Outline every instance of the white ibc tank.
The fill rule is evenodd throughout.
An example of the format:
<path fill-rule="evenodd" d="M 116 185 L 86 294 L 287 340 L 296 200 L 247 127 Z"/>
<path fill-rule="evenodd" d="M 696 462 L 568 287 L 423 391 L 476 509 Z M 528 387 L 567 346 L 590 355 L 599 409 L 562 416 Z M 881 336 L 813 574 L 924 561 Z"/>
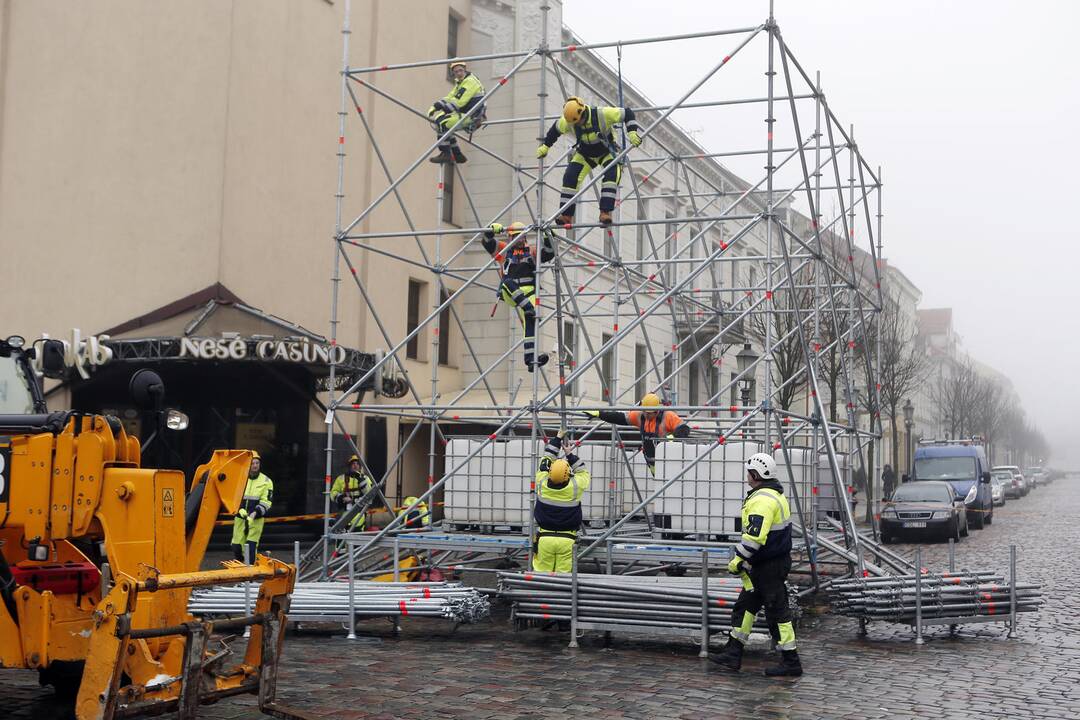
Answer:
<path fill-rule="evenodd" d="M 736 441 L 723 444 L 668 442 L 657 444 L 657 483 L 661 484 L 678 477 L 657 501 L 656 513 L 669 517 L 669 531 L 677 533 L 708 534 L 735 533 L 746 488 L 744 462 L 753 454 L 760 451 L 760 443 Z"/>
<path fill-rule="evenodd" d="M 454 438 L 449 441 L 446 450 L 446 467 L 448 471 L 456 467 L 467 457 L 476 452 L 457 473 L 446 481 L 444 516 L 448 524 L 528 526 L 530 506 L 529 485 L 535 476 L 533 442 L 527 438 L 493 442 L 472 438 Z M 586 522 L 607 517 L 606 490 L 612 467 L 609 445 L 602 443 L 586 444 L 576 449 L 577 453 L 586 463 L 591 475 L 590 487 L 582 499 L 583 515 Z M 535 448 L 536 458 L 543 453 L 543 441 L 537 441 Z"/>

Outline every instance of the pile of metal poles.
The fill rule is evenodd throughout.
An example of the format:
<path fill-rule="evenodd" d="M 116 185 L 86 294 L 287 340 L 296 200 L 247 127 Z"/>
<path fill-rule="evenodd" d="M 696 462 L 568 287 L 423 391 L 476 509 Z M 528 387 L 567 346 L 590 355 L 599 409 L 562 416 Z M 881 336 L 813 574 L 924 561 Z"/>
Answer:
<path fill-rule="evenodd" d="M 577 619 L 579 623 L 700 630 L 705 610 L 703 600 L 703 581 L 699 577 L 634 576 L 578 573 L 577 578 Z M 566 574 L 499 572 L 498 595 L 513 602 L 513 618 L 528 620 L 571 620 L 574 576 Z M 730 629 L 732 607 L 742 588 L 739 578 L 708 578 L 707 605 L 709 633 Z M 763 616 L 759 613 L 754 629 L 767 632 Z"/>
<path fill-rule="evenodd" d="M 1043 603 L 1040 585 L 1029 583 L 1006 584 L 1003 576 L 987 572 L 950 573 L 894 576 L 877 578 L 860 578 L 835 581 L 830 588 L 835 594 L 831 607 L 839 613 L 863 619 L 915 624 L 917 609 L 922 619 L 1000 616 L 1004 620 L 1009 617 L 1014 599 L 1016 612 L 1036 612 Z"/>
<path fill-rule="evenodd" d="M 484 595 L 459 583 L 441 582 L 378 582 L 354 581 L 350 599 L 350 584 L 345 582 L 298 582 L 292 595 L 288 616 L 290 621 L 339 621 L 350 616 L 350 606 L 354 618 L 409 616 L 445 618 L 460 623 L 474 623 L 490 617 L 490 602 Z M 191 614 L 202 616 L 228 616 L 248 614 L 253 606 L 258 592 L 257 586 L 247 589 L 241 585 L 196 590 L 191 596 L 188 609 Z"/>

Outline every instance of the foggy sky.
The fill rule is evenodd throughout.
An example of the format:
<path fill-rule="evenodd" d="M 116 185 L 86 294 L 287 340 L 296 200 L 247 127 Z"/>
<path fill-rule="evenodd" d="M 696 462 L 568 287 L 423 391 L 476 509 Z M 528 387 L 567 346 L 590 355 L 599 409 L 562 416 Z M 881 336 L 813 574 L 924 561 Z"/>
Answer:
<path fill-rule="evenodd" d="M 1080 467 L 1080 442 L 1072 414 L 1080 408 L 1080 344 L 1076 314 L 1080 303 L 1080 234 L 1069 210 L 1080 189 L 1076 171 L 1080 161 L 1076 131 L 1080 94 L 1072 34 L 1080 22 L 1080 2 L 976 2 L 852 0 L 777 0 L 774 14 L 785 41 L 807 72 L 821 71 L 824 94 L 842 122 L 854 124 L 859 148 L 873 166 L 882 165 L 884 185 L 884 255 L 923 291 L 922 308 L 953 307 L 955 326 L 969 354 L 1010 376 L 1027 412 L 1052 443 L 1054 466 Z M 596 2 L 592 0 L 564 0 L 564 22 L 587 43 L 758 25 L 768 16 L 768 2 L 691 0 Z M 623 50 L 623 75 L 655 102 L 673 102 L 738 42 L 734 37 L 628 47 Z M 676 115 L 676 121 L 711 151 L 762 147 L 763 105 L 732 114 L 718 109 Z M 760 36 L 703 88 L 703 98 L 765 96 L 765 44 Z M 750 164 L 726 163 L 746 178 L 760 178 L 760 160 Z M 834 206 L 821 202 L 827 220 Z M 613 50 L 603 55 L 615 66 Z"/>

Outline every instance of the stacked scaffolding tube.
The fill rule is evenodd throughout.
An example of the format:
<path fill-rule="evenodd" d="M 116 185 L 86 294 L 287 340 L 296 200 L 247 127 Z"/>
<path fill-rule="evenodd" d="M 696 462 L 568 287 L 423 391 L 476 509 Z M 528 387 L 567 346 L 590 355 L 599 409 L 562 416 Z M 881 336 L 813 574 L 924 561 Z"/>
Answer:
<path fill-rule="evenodd" d="M 737 578 L 708 578 L 707 602 L 703 596 L 702 579 L 695 577 L 676 578 L 660 576 L 615 576 L 599 574 L 576 574 L 500 572 L 498 584 L 499 596 L 513 603 L 513 617 L 522 620 L 549 621 L 571 621 L 574 606 L 573 589 L 577 586 L 577 622 L 584 624 L 597 624 L 643 628 L 686 629 L 689 636 L 702 629 L 703 605 L 708 605 L 708 634 L 726 632 L 731 626 L 732 608 L 743 586 Z M 768 632 L 763 616 L 759 614 L 754 626 L 756 631 Z"/>
<path fill-rule="evenodd" d="M 838 597 L 832 601 L 833 611 L 864 620 L 915 624 L 918 609 L 924 621 L 945 618 L 956 620 L 963 617 L 995 616 L 1004 621 L 1008 620 L 1015 599 L 1015 612 L 1037 612 L 1043 604 L 1041 586 L 1030 583 L 1006 583 L 1003 576 L 990 573 L 970 573 L 958 574 L 944 573 L 940 575 L 924 575 L 918 590 L 915 575 L 868 579 L 856 579 L 833 582 L 831 589 Z"/>
<path fill-rule="evenodd" d="M 356 581 L 352 583 L 334 582 L 298 582 L 292 595 L 288 615 L 290 621 L 337 621 L 352 614 L 356 618 L 395 617 L 422 617 L 441 618 L 460 623 L 475 623 L 490 617 L 490 604 L 487 598 L 476 590 L 458 583 L 438 582 L 374 582 Z M 253 594 L 242 586 L 231 586 L 195 590 L 189 601 L 189 613 L 201 616 L 238 616 L 248 614 Z"/>

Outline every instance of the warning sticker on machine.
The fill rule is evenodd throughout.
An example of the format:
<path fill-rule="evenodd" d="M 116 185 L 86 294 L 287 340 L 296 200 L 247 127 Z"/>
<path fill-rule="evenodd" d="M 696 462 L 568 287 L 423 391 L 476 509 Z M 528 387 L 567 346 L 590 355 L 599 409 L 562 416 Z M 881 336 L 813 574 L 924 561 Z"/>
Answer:
<path fill-rule="evenodd" d="M 162 491 L 162 496 L 161 509 L 163 517 L 173 517 L 174 513 L 174 490 L 171 488 L 164 488 Z"/>

